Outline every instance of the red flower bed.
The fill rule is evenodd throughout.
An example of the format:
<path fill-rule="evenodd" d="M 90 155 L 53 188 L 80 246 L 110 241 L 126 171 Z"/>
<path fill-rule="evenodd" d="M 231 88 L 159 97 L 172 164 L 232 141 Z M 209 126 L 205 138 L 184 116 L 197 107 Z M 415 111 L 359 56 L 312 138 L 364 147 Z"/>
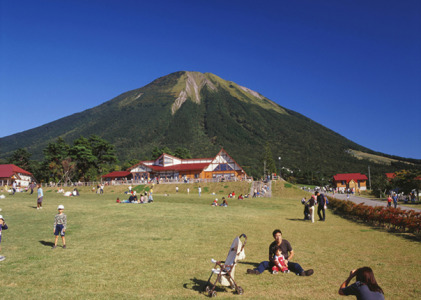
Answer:
<path fill-rule="evenodd" d="M 365 203 L 356 204 L 348 200 L 341 200 L 329 197 L 329 207 L 337 213 L 349 218 L 392 229 L 404 232 L 409 232 L 417 234 L 421 234 L 421 213 L 410 210 L 402 210 L 399 208 L 392 208 L 380 206 L 374 207 L 363 204 Z"/>

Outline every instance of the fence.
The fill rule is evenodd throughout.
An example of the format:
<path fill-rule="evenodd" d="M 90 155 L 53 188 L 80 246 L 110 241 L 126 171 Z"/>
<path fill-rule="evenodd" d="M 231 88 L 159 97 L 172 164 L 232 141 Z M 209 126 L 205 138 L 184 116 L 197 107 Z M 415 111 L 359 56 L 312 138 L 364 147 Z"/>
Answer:
<path fill-rule="evenodd" d="M 240 179 L 235 177 L 230 179 L 224 178 L 200 179 L 189 179 L 185 180 L 171 179 L 161 178 L 159 181 L 155 179 L 151 180 L 119 180 L 103 181 L 85 182 L 63 183 L 55 183 L 53 182 L 41 184 L 45 187 L 72 187 L 93 186 L 95 187 L 99 185 L 103 184 L 107 186 L 130 185 L 160 184 L 172 184 L 195 183 L 202 183 L 225 182 L 231 182 L 246 181 L 253 182 L 253 177 L 245 178 Z"/>

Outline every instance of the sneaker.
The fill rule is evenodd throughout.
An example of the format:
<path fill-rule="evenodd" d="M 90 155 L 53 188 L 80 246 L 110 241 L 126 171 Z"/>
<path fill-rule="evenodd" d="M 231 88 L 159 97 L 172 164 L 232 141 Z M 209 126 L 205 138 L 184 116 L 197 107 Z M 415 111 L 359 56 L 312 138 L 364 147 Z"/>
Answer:
<path fill-rule="evenodd" d="M 66 245 L 63 245 L 63 249 L 66 249 L 67 248 Z"/>
<path fill-rule="evenodd" d="M 37 207 L 37 210 L 39 210 L 39 207 Z"/>
<path fill-rule="evenodd" d="M 278 274 L 278 271 L 272 271 L 272 274 Z"/>
<path fill-rule="evenodd" d="M 299 275 L 302 276 L 310 276 L 314 273 L 313 269 L 309 269 L 309 270 L 304 271 Z"/>
<path fill-rule="evenodd" d="M 260 274 L 257 270 L 251 269 L 247 269 L 247 274 L 259 275 Z"/>
<path fill-rule="evenodd" d="M 58 247 L 55 245 L 51 248 L 54 249 Z"/>

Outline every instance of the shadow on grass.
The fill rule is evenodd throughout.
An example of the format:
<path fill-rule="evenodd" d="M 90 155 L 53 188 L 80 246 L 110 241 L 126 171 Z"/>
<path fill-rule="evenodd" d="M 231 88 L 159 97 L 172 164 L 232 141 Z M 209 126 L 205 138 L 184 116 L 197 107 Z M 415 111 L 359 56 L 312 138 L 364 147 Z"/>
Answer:
<path fill-rule="evenodd" d="M 247 265 L 253 266 L 253 267 L 257 268 L 260 263 L 250 262 L 238 262 L 238 264 Z"/>
<path fill-rule="evenodd" d="M 27 206 L 34 209 L 35 209 L 38 207 L 36 206 Z"/>
<path fill-rule="evenodd" d="M 420 243 L 421 241 L 421 236 L 411 233 L 407 232 L 403 232 L 396 229 L 383 227 L 375 224 L 373 224 L 359 220 L 357 220 L 353 219 L 335 211 L 332 213 L 343 218 L 351 222 L 368 227 L 374 230 L 382 232 L 386 232 L 413 242 L 417 242 Z"/>
<path fill-rule="evenodd" d="M 195 278 L 192 278 L 190 279 L 191 283 L 187 283 L 183 284 L 183 286 L 185 289 L 189 289 L 195 291 L 199 293 L 205 293 L 206 286 L 208 283 L 208 281 L 203 280 Z M 227 290 L 224 287 L 220 286 L 217 285 L 215 289 L 216 292 L 222 292 Z M 217 277 L 213 278 L 215 280 L 216 278 Z"/>
<path fill-rule="evenodd" d="M 42 245 L 50 247 L 54 246 L 54 243 L 53 242 L 45 241 L 39 241 Z"/>
<path fill-rule="evenodd" d="M 294 218 L 287 218 L 287 220 L 294 221 L 309 221 L 311 220 L 306 220 L 302 218 L 299 219 L 297 218 L 292 219 Z"/>

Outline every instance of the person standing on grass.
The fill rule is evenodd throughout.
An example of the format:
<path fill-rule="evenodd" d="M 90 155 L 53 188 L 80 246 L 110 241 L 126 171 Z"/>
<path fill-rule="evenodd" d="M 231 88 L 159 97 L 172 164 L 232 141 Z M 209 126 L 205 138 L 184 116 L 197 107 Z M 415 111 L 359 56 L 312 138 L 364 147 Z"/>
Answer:
<path fill-rule="evenodd" d="M 16 192 L 17 185 L 15 180 L 14 182 L 13 180 L 12 186 L 13 194 L 12 192 L 13 196 Z"/>
<path fill-rule="evenodd" d="M 314 223 L 315 206 L 316 202 L 315 197 L 311 196 L 309 200 L 308 199 L 307 203 L 309 210 L 310 218 L 312 223 Z"/>
<path fill-rule="evenodd" d="M 58 237 L 60 235 L 62 239 L 63 245 L 63 249 L 66 249 L 65 234 L 66 229 L 67 225 L 67 216 L 63 213 L 64 207 L 63 205 L 59 205 L 58 208 L 58 213 L 55 217 L 54 226 L 54 231 L 55 239 L 54 246 L 51 248 L 54 249 L 57 247 Z"/>
<path fill-rule="evenodd" d="M 2 215 L 0 215 L 0 252 L 1 250 L 1 242 L 2 234 L 2 230 L 7 230 L 8 228 L 8 226 L 6 224 Z M 6 260 L 4 256 L 0 256 L 0 261 Z"/>
<path fill-rule="evenodd" d="M 33 182 L 31 182 L 30 187 L 31 190 L 30 195 L 34 194 L 33 193 L 33 190 L 35 186 L 35 183 Z"/>
<path fill-rule="evenodd" d="M 43 194 L 43 190 L 41 184 L 39 184 L 37 192 L 37 209 L 42 209 Z"/>
<path fill-rule="evenodd" d="M 392 196 L 394 207 L 395 208 L 397 208 L 398 202 L 398 197 L 396 193 L 395 192 L 393 196 Z"/>
<path fill-rule="evenodd" d="M 318 191 L 316 193 L 317 196 L 318 210 L 319 221 L 325 221 L 325 215 L 326 203 L 326 199 L 324 195 Z M 322 211 L 322 215 L 321 213 Z"/>
<path fill-rule="evenodd" d="M 251 274 L 258 275 L 262 273 L 266 270 L 271 270 L 276 264 L 275 259 L 276 255 L 276 251 L 278 247 L 281 249 L 281 253 L 284 257 L 287 266 L 289 270 L 297 275 L 302 276 L 310 276 L 314 273 L 313 269 L 305 270 L 297 263 L 291 262 L 291 260 L 295 254 L 290 243 L 282 238 L 282 232 L 278 229 L 273 230 L 273 236 L 275 241 L 270 244 L 269 249 L 269 261 L 265 261 L 261 262 L 257 268 L 253 269 L 248 269 L 246 273 Z"/>
<path fill-rule="evenodd" d="M 202 190 L 200 185 L 198 188 L 199 197 L 200 195 L 201 197 L 201 192 Z"/>
<path fill-rule="evenodd" d="M 370 267 L 364 267 L 351 271 L 349 276 L 341 285 L 339 289 L 338 294 L 343 296 L 354 295 L 357 297 L 357 300 L 384 300 L 384 293 L 381 287 L 377 283 L 372 270 Z M 356 277 L 356 282 L 350 286 L 349 284 L 353 277 Z"/>

